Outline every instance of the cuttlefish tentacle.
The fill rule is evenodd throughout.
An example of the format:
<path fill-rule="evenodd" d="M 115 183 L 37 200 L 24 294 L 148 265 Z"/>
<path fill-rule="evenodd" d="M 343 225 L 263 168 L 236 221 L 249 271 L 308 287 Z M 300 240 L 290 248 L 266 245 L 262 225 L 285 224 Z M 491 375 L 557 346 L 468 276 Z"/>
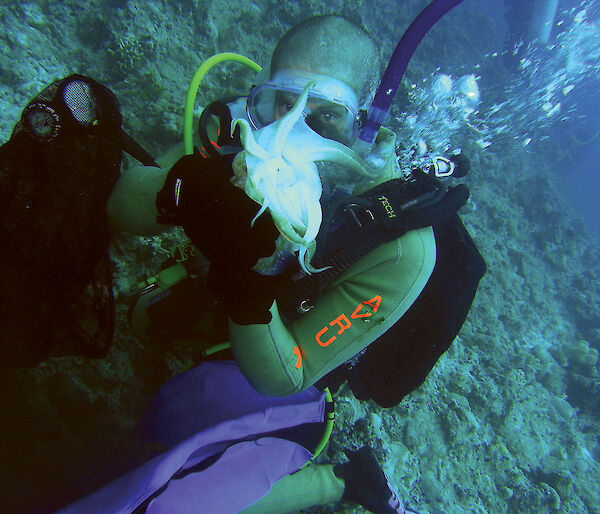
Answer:
<path fill-rule="evenodd" d="M 281 122 L 276 133 L 273 149 L 273 153 L 276 155 L 280 155 L 283 153 L 283 149 L 292 128 L 303 115 L 303 112 L 307 102 L 309 90 L 316 85 L 316 81 L 310 81 L 305 87 L 302 93 L 290 111 L 288 111 L 287 115 L 281 118 Z"/>
<path fill-rule="evenodd" d="M 265 160 L 268 160 L 270 156 L 264 149 L 257 144 L 252 134 L 252 130 L 248 122 L 243 119 L 236 119 L 231 125 L 231 130 L 230 134 L 232 138 L 236 128 L 236 127 L 240 125 L 240 138 L 245 151 L 258 157 Z"/>
<path fill-rule="evenodd" d="M 253 227 L 256 221 L 260 216 L 262 214 L 269 208 L 269 202 L 265 200 L 262 205 L 260 209 L 251 222 L 251 227 Z"/>

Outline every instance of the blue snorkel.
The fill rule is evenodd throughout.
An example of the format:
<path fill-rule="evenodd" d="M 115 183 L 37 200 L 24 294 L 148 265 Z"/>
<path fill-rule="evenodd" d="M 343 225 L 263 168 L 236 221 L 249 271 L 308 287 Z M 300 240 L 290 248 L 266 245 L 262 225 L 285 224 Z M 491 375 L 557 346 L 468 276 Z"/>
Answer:
<path fill-rule="evenodd" d="M 367 117 L 360 130 L 353 148 L 360 155 L 364 156 L 368 154 L 375 140 L 380 127 L 383 123 L 411 57 L 423 38 L 438 20 L 453 8 L 462 2 L 462 0 L 435 0 L 422 11 L 406 30 L 394 51 L 379 86 L 375 96 L 368 110 Z"/>

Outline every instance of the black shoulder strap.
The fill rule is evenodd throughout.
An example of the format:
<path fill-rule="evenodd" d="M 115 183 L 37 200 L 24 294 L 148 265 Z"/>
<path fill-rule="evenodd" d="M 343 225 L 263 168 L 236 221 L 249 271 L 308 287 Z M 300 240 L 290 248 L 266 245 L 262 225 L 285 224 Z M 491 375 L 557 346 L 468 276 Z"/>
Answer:
<path fill-rule="evenodd" d="M 325 271 L 309 275 L 300 270 L 292 278 L 290 286 L 278 300 L 278 304 L 285 316 L 291 319 L 305 313 L 313 307 L 325 287 L 350 266 L 382 244 L 397 239 L 409 231 L 433 225 L 452 217 L 467 200 L 470 194 L 468 189 L 463 183 L 447 190 L 440 181 L 419 170 L 413 170 L 411 178 L 390 180 L 356 197 L 348 195 L 339 199 L 328 208 L 317 239 L 317 252 L 311 263 L 316 267 L 329 267 Z"/>
<path fill-rule="evenodd" d="M 142 164 L 146 166 L 160 167 L 156 162 L 153 156 L 146 150 L 131 136 L 123 130 L 122 133 L 123 150 L 140 162 Z"/>

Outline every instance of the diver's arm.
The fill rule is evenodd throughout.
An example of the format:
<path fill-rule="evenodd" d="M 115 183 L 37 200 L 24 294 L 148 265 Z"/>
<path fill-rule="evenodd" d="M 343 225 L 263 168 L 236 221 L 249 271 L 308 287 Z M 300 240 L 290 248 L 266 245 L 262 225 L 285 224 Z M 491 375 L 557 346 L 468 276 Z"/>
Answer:
<path fill-rule="evenodd" d="M 173 146 L 155 160 L 159 167 L 136 165 L 124 171 L 120 177 L 107 204 L 107 213 L 110 224 L 114 230 L 121 231 L 143 236 L 149 236 L 168 230 L 168 226 L 157 222 L 158 211 L 156 207 L 156 195 L 163 187 L 168 173 L 175 163 L 185 155 L 182 142 Z"/>
<path fill-rule="evenodd" d="M 210 214 L 224 218 L 215 203 L 224 204 L 223 197 L 228 197 L 227 192 L 223 190 L 232 174 L 230 163 L 234 156 L 206 159 L 197 154 L 184 156 L 180 145 L 176 145 L 156 160 L 160 167 L 137 165 L 123 172 L 117 183 L 107 204 L 107 215 L 113 229 L 143 236 L 153 235 L 165 231 L 173 225 L 183 225 L 186 231 L 198 232 L 196 225 L 205 226 L 211 221 Z M 210 206 L 208 216 L 198 206 Z M 228 212 L 228 218 L 236 214 Z M 235 189 L 232 184 L 228 189 Z"/>
<path fill-rule="evenodd" d="M 272 320 L 267 324 L 239 325 L 230 320 L 229 325 L 229 333 L 235 360 L 244 374 L 255 390 L 263 394 L 273 396 L 287 396 L 304 389 L 305 377 L 305 367 L 302 362 L 300 346 L 281 319 L 275 302 L 271 308 Z"/>
<path fill-rule="evenodd" d="M 382 245 L 347 269 L 323 294 L 316 307 L 286 327 L 279 314 L 275 303 L 271 309 L 273 319 L 267 325 L 238 325 L 230 322 L 230 336 L 235 359 L 249 381 L 259 392 L 268 395 L 289 395 L 309 387 L 326 374 L 348 360 L 374 341 L 400 319 L 421 292 L 433 270 L 436 252 L 433 230 L 429 227 L 410 232 L 398 240 Z"/>
<path fill-rule="evenodd" d="M 107 213 L 110 224 L 114 230 L 126 232 L 142 236 L 148 236 L 160 233 L 170 227 L 160 224 L 156 221 L 158 214 L 156 206 L 156 195 L 163 186 L 169 169 L 138 165 L 126 170 L 121 176 L 115 186 L 107 204 Z"/>

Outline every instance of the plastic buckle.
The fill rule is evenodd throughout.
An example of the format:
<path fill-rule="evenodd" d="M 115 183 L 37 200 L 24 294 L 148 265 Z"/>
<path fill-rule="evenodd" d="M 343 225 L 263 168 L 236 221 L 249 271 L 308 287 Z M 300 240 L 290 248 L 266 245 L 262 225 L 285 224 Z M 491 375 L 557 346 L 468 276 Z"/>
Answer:
<path fill-rule="evenodd" d="M 437 178 L 449 177 L 454 173 L 455 167 L 455 163 L 449 159 L 442 156 L 437 156 L 433 158 L 433 163 L 434 173 Z M 440 169 L 440 161 L 445 164 L 444 169 Z"/>
<path fill-rule="evenodd" d="M 375 218 L 372 212 L 368 209 L 355 203 L 347 205 L 344 209 L 345 214 L 349 213 L 351 218 L 355 223 L 361 229 L 375 221 Z M 361 220 L 355 211 L 355 209 L 361 211 L 360 213 L 364 219 L 366 215 L 366 220 Z"/>

